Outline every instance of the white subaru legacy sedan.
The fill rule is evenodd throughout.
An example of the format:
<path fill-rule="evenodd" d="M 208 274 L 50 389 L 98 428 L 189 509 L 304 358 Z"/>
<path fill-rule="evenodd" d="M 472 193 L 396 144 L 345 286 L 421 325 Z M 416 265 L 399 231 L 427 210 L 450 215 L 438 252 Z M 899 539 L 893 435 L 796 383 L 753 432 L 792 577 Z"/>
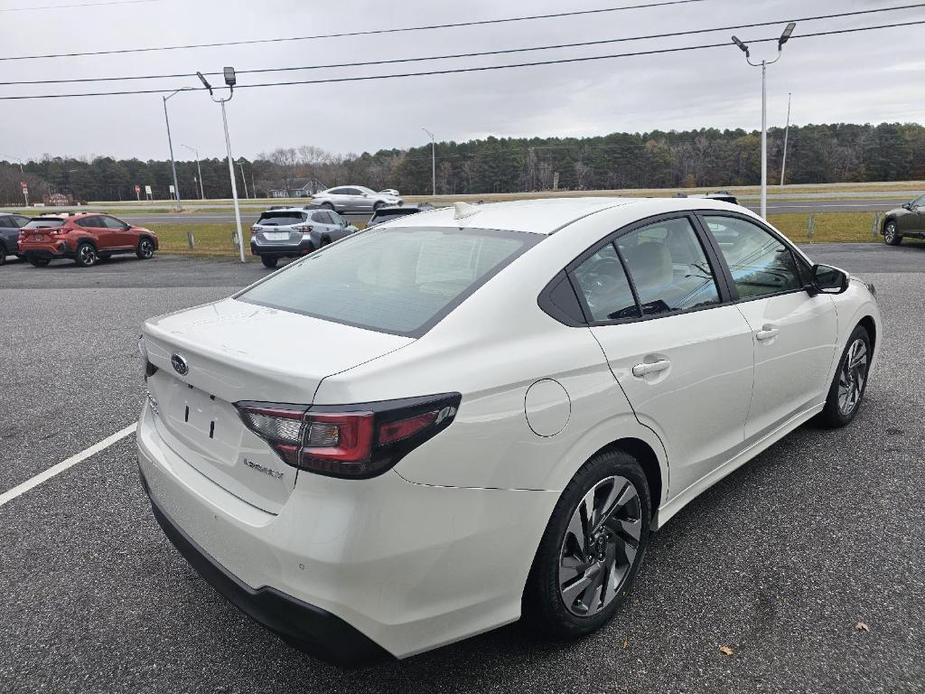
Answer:
<path fill-rule="evenodd" d="M 408 657 L 522 618 L 555 638 L 580 636 L 604 626 L 625 599 L 652 533 L 699 494 L 812 417 L 829 426 L 846 426 L 856 415 L 882 339 L 881 319 L 872 287 L 832 267 L 816 265 L 770 225 L 741 207 L 711 200 L 575 198 L 457 206 L 405 217 L 329 245 L 224 300 L 147 321 L 140 341 L 148 392 L 136 435 L 141 478 L 163 531 L 198 572 L 233 604 L 296 647 L 343 664 L 383 656 Z"/>

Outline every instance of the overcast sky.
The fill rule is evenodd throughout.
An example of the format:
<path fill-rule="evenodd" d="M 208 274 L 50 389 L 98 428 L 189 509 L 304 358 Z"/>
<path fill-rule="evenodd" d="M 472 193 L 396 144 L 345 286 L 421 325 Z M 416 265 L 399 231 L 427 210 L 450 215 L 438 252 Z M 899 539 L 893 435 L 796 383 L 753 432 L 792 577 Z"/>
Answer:
<path fill-rule="evenodd" d="M 731 45 L 727 48 L 476 73 L 322 85 L 307 85 L 238 90 L 227 108 L 234 154 L 251 157 L 275 148 L 309 144 L 342 154 L 424 144 L 426 126 L 441 140 L 462 140 L 487 136 L 576 136 L 659 129 L 760 127 L 760 69 L 748 67 L 743 54 Z M 401 58 L 597 40 L 782 19 L 781 27 L 735 31 L 744 40 L 776 36 L 789 18 L 911 3 L 868 0 L 706 0 L 694 4 L 484 26 L 247 46 L 21 61 L 0 61 L 0 81 L 215 71 L 228 64 L 243 69 Z M 639 4 L 645 0 L 440 1 L 160 0 L 45 10 L 17 8 L 98 3 L 104 0 L 0 0 L 0 57 L 34 54 L 278 37 L 472 20 Z M 793 93 L 794 123 L 925 121 L 923 25 L 848 35 L 794 40 L 785 47 L 783 60 L 768 69 L 769 124 L 784 125 L 788 91 Z M 161 96 L 143 95 L 0 102 L 0 159 L 54 155 L 168 158 Z M 240 76 L 239 83 L 412 71 L 615 53 L 725 41 L 729 31 L 690 37 L 378 67 L 361 67 Z M 180 93 L 168 102 L 176 157 L 191 158 L 180 143 L 199 148 L 202 156 L 224 156 L 220 110 L 204 92 Z M 0 87 L 0 95 L 198 86 L 195 77 L 159 81 Z M 799 23 L 796 33 L 925 19 L 924 8 L 859 17 Z M 774 57 L 774 44 L 761 44 L 753 48 L 754 58 Z"/>

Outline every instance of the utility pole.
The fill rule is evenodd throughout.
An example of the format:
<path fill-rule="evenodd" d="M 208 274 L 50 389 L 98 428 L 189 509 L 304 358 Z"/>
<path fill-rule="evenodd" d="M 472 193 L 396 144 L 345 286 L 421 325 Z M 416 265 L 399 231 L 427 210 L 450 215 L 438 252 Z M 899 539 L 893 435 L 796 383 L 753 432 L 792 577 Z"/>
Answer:
<path fill-rule="evenodd" d="M 176 210 L 179 211 L 181 206 L 179 189 L 173 150 L 169 121 L 167 106 L 167 100 L 184 90 L 178 90 L 166 96 L 162 97 L 168 140 L 174 188 Z"/>
<path fill-rule="evenodd" d="M 245 199 L 249 199 L 250 197 L 248 191 L 246 179 L 243 166 L 243 158 L 237 162 L 241 173 L 243 185 L 244 185 Z"/>
<path fill-rule="evenodd" d="M 191 147 L 184 144 L 180 145 L 194 153 L 196 159 L 198 176 L 198 180 L 200 191 L 201 199 L 205 199 L 204 192 L 201 170 L 200 161 L 198 152 L 198 148 Z"/>
<path fill-rule="evenodd" d="M 240 261 L 245 264 L 244 246 L 239 203 L 237 193 L 236 180 L 226 113 L 226 102 L 233 98 L 233 88 L 237 82 L 234 68 L 226 66 L 223 70 L 224 80 L 229 89 L 229 97 L 216 99 L 212 87 L 200 71 L 196 74 L 209 92 L 214 102 L 220 103 L 225 137 L 226 149 L 235 216 Z"/>
<path fill-rule="evenodd" d="M 432 197 L 435 197 L 436 193 L 436 185 L 435 162 L 435 141 L 434 134 L 426 128 L 421 129 L 430 136 L 432 144 Z"/>
<path fill-rule="evenodd" d="M 744 52 L 749 65 L 755 67 L 761 67 L 762 73 L 762 122 L 761 145 L 761 195 L 760 214 L 762 218 L 766 218 L 767 212 L 767 106 L 766 73 L 767 66 L 776 63 L 782 56 L 782 47 L 789 39 L 796 26 L 795 22 L 789 22 L 778 40 L 778 56 L 772 61 L 763 60 L 759 63 L 753 62 L 750 57 L 750 51 L 747 45 L 735 36 L 732 36 L 732 42 Z"/>
<path fill-rule="evenodd" d="M 788 145 L 791 110 L 791 105 L 792 93 L 788 93 L 788 103 L 787 116 L 783 149 L 781 172 L 781 180 L 780 184 L 783 188 L 785 181 L 786 162 Z"/>

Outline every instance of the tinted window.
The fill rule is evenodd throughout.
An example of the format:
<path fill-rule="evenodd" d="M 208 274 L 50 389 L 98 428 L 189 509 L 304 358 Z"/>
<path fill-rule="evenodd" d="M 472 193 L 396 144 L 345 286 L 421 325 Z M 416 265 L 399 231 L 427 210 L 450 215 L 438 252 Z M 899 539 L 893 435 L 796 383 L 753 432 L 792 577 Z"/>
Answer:
<path fill-rule="evenodd" d="M 717 216 L 704 216 L 705 221 L 716 239 L 728 265 L 740 298 L 751 298 L 799 289 L 803 286 L 797 264 L 790 249 L 765 230 L 755 224 L 738 218 Z"/>
<path fill-rule="evenodd" d="M 656 223 L 631 232 L 620 237 L 617 243 L 635 287 L 644 314 L 649 315 L 689 309 L 719 303 L 719 295 L 714 275 L 691 223 L 686 217 Z"/>
<path fill-rule="evenodd" d="M 34 219 L 29 221 L 24 228 L 30 229 L 41 228 L 54 228 L 61 227 L 66 221 L 62 219 L 52 218 L 45 218 L 43 219 Z"/>
<path fill-rule="evenodd" d="M 75 220 L 75 224 L 81 227 L 88 228 L 98 228 L 103 227 L 103 223 L 101 221 L 99 217 L 86 217 Z"/>
<path fill-rule="evenodd" d="M 404 335 L 422 334 L 492 276 L 542 237 L 536 234 L 484 230 L 408 229 L 377 229 L 350 236 L 344 241 L 312 254 L 236 297 L 241 300 L 379 331 Z"/>
<path fill-rule="evenodd" d="M 336 189 L 331 189 L 325 192 L 328 194 L 335 195 L 346 194 L 347 189 L 341 188 L 334 188 Z"/>
<path fill-rule="evenodd" d="M 0 216 L 0 228 L 14 228 L 17 226 L 14 222 L 13 218 L 4 216 Z"/>
<path fill-rule="evenodd" d="M 123 230 L 129 228 L 129 225 L 121 221 L 111 217 L 104 216 L 99 218 L 103 226 L 110 229 Z"/>
<path fill-rule="evenodd" d="M 331 217 L 326 211 L 322 211 L 312 213 L 312 219 L 316 222 L 322 224 L 332 224 Z"/>
<path fill-rule="evenodd" d="M 912 205 L 918 207 L 925 206 L 925 195 L 923 195 L 913 201 Z"/>
<path fill-rule="evenodd" d="M 258 220 L 257 224 L 268 226 L 280 226 L 300 224 L 304 219 L 304 214 L 296 212 L 264 212 Z"/>
<path fill-rule="evenodd" d="M 26 225 L 29 221 L 29 218 L 27 217 L 17 215 L 13 215 L 11 218 L 15 226 L 22 227 Z"/>
<path fill-rule="evenodd" d="M 344 227 L 348 226 L 347 221 L 336 212 L 331 210 L 328 214 L 329 214 L 333 221 L 333 223 Z"/>
<path fill-rule="evenodd" d="M 639 317 L 639 312 L 628 281 L 619 258 L 613 246 L 609 244 L 583 262 L 573 273 L 576 287 L 581 293 L 592 320 L 597 321 L 617 320 L 623 318 Z"/>

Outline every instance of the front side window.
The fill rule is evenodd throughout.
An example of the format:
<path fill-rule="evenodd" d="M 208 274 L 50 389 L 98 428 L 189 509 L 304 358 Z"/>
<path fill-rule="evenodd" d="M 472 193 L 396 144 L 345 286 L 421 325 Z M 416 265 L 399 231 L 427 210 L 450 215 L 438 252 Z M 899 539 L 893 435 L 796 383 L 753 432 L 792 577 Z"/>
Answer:
<path fill-rule="evenodd" d="M 733 217 L 704 215 L 704 220 L 716 240 L 727 263 L 740 298 L 748 299 L 802 289 L 803 285 L 797 263 L 790 249 L 766 230 L 751 222 Z"/>
<path fill-rule="evenodd" d="M 582 295 L 592 321 L 620 320 L 626 318 L 638 318 L 640 314 L 627 278 L 619 258 L 612 244 L 608 244 L 578 266 L 572 273 L 577 288 Z"/>
<path fill-rule="evenodd" d="M 473 229 L 394 228 L 372 230 L 352 236 L 311 255 L 235 297 L 239 300 L 377 331 L 410 336 L 422 334 L 495 274 L 543 237 L 532 233 Z"/>
<path fill-rule="evenodd" d="M 104 217 L 106 216 L 98 218 L 102 221 L 102 226 L 110 229 L 117 230 L 125 230 L 129 228 L 129 225 L 121 221 L 111 217 Z"/>
<path fill-rule="evenodd" d="M 655 223 L 627 233 L 617 239 L 617 244 L 635 288 L 644 315 L 653 315 L 697 308 L 719 303 L 720 299 L 715 277 L 691 222 L 686 218 L 676 218 Z"/>

